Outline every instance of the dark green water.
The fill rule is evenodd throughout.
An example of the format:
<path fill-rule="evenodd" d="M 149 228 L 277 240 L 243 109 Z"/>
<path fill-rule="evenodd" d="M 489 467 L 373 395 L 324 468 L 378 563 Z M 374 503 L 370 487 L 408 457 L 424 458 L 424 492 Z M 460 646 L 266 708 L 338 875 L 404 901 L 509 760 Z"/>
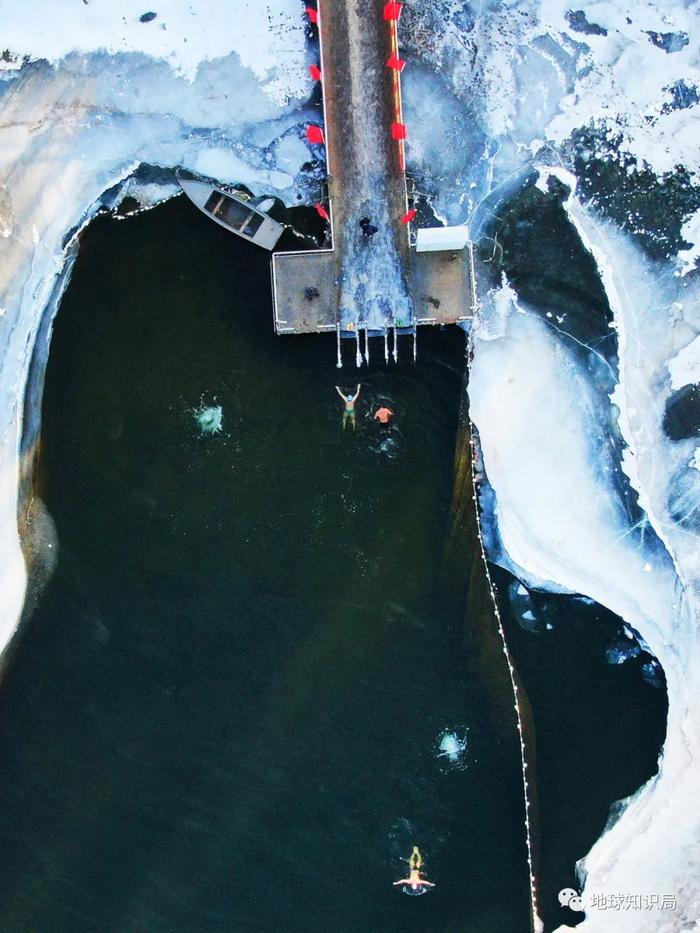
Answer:
<path fill-rule="evenodd" d="M 0 929 L 5 933 L 213 933 L 217 931 L 454 931 L 458 933 L 526 933 L 529 917 L 522 789 L 510 690 L 491 617 L 465 614 L 473 540 L 447 541 L 463 349 L 458 331 L 423 336 L 418 366 L 364 369 L 357 432 L 341 431 L 334 340 L 272 336 L 267 256 L 240 244 L 180 201 L 120 224 L 102 218 L 86 232 L 72 283 L 57 319 L 46 381 L 40 485 L 58 530 L 59 563 L 16 652 L 0 693 L 0 828 L 4 852 L 0 873 Z M 409 899 L 391 888 L 414 842 L 422 848 L 435 892 Z M 469 731 L 464 770 L 450 769 L 436 754 L 442 730 Z M 202 438 L 192 410 L 216 399 L 223 409 L 223 433 Z M 378 398 L 388 398 L 398 417 L 389 444 L 365 415 Z M 464 552 L 464 570 L 444 555 Z M 355 381 L 355 367 L 342 370 L 344 383 Z"/>
<path fill-rule="evenodd" d="M 629 643 L 622 631 L 622 620 L 600 605 L 575 597 L 531 592 L 528 603 L 535 620 L 530 630 L 516 623 L 516 614 L 509 595 L 519 583 L 500 567 L 491 569 L 509 645 L 531 705 L 535 729 L 528 735 L 530 751 L 536 764 L 538 804 L 538 878 L 540 914 L 548 933 L 565 923 L 572 926 L 582 921 L 582 915 L 560 907 L 557 896 L 561 888 L 580 887 L 573 868 L 605 831 L 611 804 L 627 797 L 657 772 L 659 751 L 665 738 L 668 701 L 662 672 L 657 686 L 645 681 L 642 666 L 651 659 L 645 651 L 621 664 L 609 663 L 605 656 L 612 646 Z"/>

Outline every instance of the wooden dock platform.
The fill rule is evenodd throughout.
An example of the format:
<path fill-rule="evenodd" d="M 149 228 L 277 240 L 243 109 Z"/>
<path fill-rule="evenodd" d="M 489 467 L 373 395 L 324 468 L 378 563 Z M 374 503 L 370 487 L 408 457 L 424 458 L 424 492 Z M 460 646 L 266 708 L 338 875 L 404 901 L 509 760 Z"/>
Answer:
<path fill-rule="evenodd" d="M 412 247 L 410 258 L 410 276 L 414 306 L 414 320 L 417 325 L 439 324 L 444 325 L 461 323 L 472 318 L 474 301 L 473 282 L 473 259 L 470 245 L 461 250 L 432 252 L 418 252 Z"/>
<path fill-rule="evenodd" d="M 337 313 L 336 257 L 332 249 L 274 254 L 272 268 L 275 329 L 277 333 L 313 333 L 337 330 L 339 324 Z M 468 248 L 458 251 L 421 254 L 411 249 L 408 273 L 413 299 L 413 318 L 408 321 L 396 318 L 390 326 L 433 325 L 457 324 L 471 319 L 473 314 L 471 260 Z M 312 298 L 306 293 L 309 287 L 319 294 L 312 293 Z"/>
<path fill-rule="evenodd" d="M 336 330 L 337 321 L 336 256 L 331 249 L 273 254 L 272 269 L 273 303 L 275 329 L 277 333 L 310 333 Z M 310 298 L 306 289 L 313 289 L 319 294 Z"/>
<path fill-rule="evenodd" d="M 329 199 L 326 206 L 330 219 L 331 249 L 272 254 L 272 273 L 275 330 L 279 333 L 305 333 L 336 330 L 342 336 L 363 331 L 373 334 L 423 325 L 460 323 L 472 317 L 474 300 L 473 265 L 470 247 L 419 253 L 411 243 L 411 225 L 403 221 L 410 207 L 406 176 L 399 69 L 386 65 L 398 56 L 397 25 L 387 14 L 386 0 L 365 0 L 362 4 L 317 0 L 321 76 Z M 378 231 L 370 238 L 363 237 L 359 220 L 367 216 Z"/>

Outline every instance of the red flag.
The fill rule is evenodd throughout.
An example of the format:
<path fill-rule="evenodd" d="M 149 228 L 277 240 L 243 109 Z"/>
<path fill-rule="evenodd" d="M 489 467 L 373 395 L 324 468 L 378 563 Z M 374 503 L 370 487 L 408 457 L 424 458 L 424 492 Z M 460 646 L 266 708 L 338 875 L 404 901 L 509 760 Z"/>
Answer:
<path fill-rule="evenodd" d="M 399 2 L 389 2 L 385 4 L 383 14 L 385 20 L 398 20 L 401 14 L 403 4 Z"/>
<path fill-rule="evenodd" d="M 306 130 L 307 140 L 313 144 L 324 144 L 325 140 L 322 128 L 316 125 L 309 125 Z"/>
<path fill-rule="evenodd" d="M 312 78 L 315 81 L 321 81 L 321 69 L 317 66 L 313 64 L 309 66 L 309 70 Z"/>
<path fill-rule="evenodd" d="M 407 138 L 407 128 L 403 123 L 397 122 L 392 123 L 391 131 L 392 139 L 397 140 L 403 140 Z"/>
<path fill-rule="evenodd" d="M 316 210 L 320 217 L 329 222 L 330 222 L 330 218 L 328 213 L 325 208 L 320 202 L 314 205 Z"/>
<path fill-rule="evenodd" d="M 318 15 L 317 10 L 311 7 L 306 7 L 305 11 L 309 19 L 312 23 L 317 24 L 318 22 Z"/>
<path fill-rule="evenodd" d="M 413 220 L 417 214 L 417 209 L 410 209 L 401 219 L 401 224 L 407 224 Z"/>
<path fill-rule="evenodd" d="M 402 72 L 406 64 L 406 61 L 399 58 L 393 53 L 392 56 L 386 61 L 386 66 L 399 72 Z"/>

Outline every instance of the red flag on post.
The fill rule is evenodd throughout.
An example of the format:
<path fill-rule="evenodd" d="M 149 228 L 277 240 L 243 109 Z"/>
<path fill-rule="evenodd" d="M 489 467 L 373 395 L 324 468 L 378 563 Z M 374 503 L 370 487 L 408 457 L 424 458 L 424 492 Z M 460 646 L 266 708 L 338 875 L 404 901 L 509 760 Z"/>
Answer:
<path fill-rule="evenodd" d="M 407 224 L 413 220 L 417 214 L 417 209 L 410 209 L 401 219 L 401 224 Z"/>
<path fill-rule="evenodd" d="M 324 144 L 325 140 L 322 128 L 316 125 L 309 125 L 306 130 L 307 140 L 313 144 Z"/>
<path fill-rule="evenodd" d="M 321 203 L 315 204 L 315 208 L 320 217 L 329 222 L 330 222 L 330 218 L 328 213 L 325 208 Z"/>
<path fill-rule="evenodd" d="M 395 54 L 391 54 L 393 55 L 387 60 L 386 65 L 389 68 L 397 71 L 402 72 L 406 64 L 406 61 L 399 58 Z"/>
<path fill-rule="evenodd" d="M 397 21 L 400 17 L 403 5 L 401 2 L 389 2 L 385 4 L 383 14 L 384 20 L 391 21 Z"/>
<path fill-rule="evenodd" d="M 317 10 L 312 7 L 306 7 L 305 11 L 310 21 L 314 24 L 318 24 L 318 14 Z"/>
<path fill-rule="evenodd" d="M 311 76 L 314 81 L 321 81 L 321 69 L 317 66 L 313 64 L 309 66 L 309 71 Z"/>
<path fill-rule="evenodd" d="M 391 131 L 392 139 L 397 140 L 405 140 L 407 137 L 407 129 L 404 123 L 397 122 L 392 123 Z"/>

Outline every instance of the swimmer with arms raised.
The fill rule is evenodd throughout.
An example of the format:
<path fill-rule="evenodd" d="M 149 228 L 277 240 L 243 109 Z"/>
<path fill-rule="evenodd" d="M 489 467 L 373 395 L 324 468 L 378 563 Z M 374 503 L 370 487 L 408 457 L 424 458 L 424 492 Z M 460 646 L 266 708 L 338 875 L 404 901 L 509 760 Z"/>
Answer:
<path fill-rule="evenodd" d="M 356 420 L 355 403 L 360 393 L 361 384 L 357 384 L 355 395 L 344 393 L 339 386 L 335 386 L 336 390 L 344 402 L 345 406 L 343 414 L 343 428 L 344 430 L 349 419 L 354 430 L 356 426 Z"/>
<path fill-rule="evenodd" d="M 422 857 L 417 846 L 414 846 L 412 853 L 408 861 L 410 870 L 409 877 L 393 882 L 394 886 L 403 886 L 404 893 L 415 895 L 423 894 L 431 888 L 435 887 L 434 884 L 422 878 L 421 868 L 423 863 Z"/>

